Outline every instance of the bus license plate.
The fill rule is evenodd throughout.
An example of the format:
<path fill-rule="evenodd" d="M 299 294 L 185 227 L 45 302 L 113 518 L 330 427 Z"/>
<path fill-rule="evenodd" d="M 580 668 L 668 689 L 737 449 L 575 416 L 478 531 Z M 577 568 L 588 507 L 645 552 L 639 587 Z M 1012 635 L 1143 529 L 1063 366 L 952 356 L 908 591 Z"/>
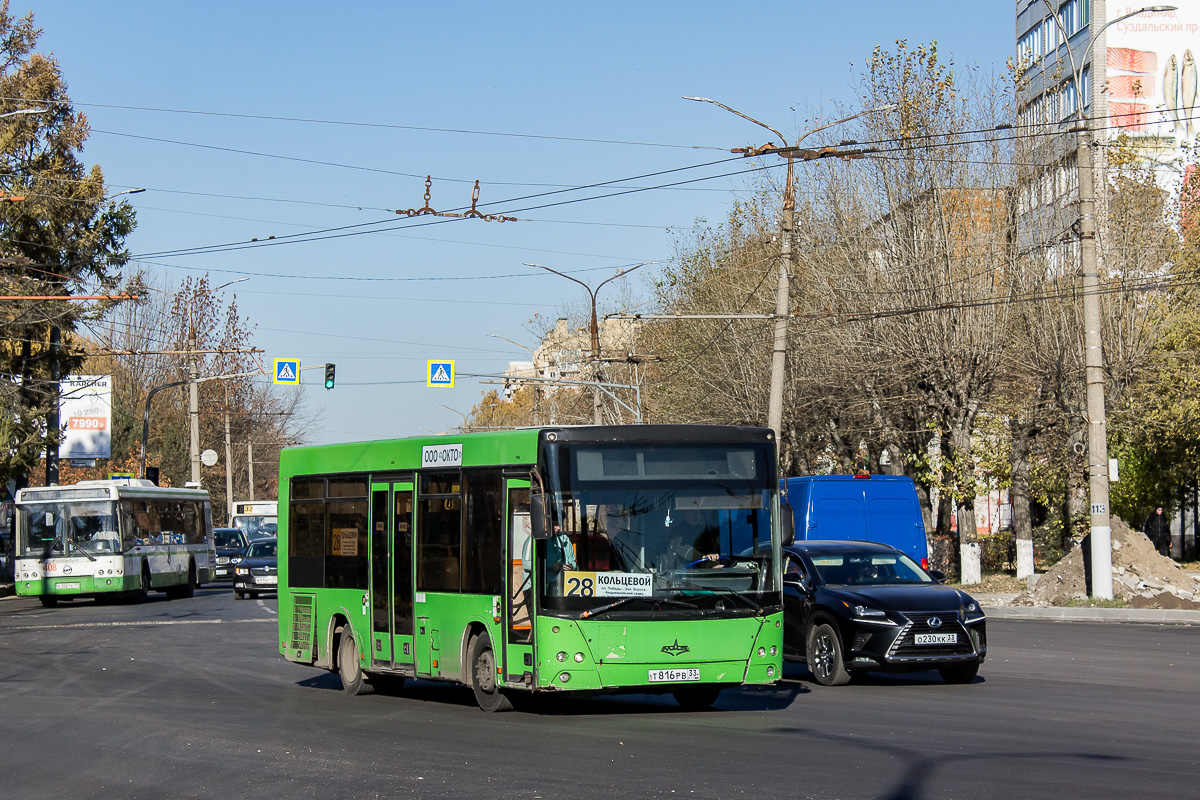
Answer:
<path fill-rule="evenodd" d="M 60 582 L 56 584 L 56 589 L 80 589 L 82 585 L 78 582 Z"/>
<path fill-rule="evenodd" d="M 957 644 L 957 633 L 938 633 L 936 634 L 916 634 L 913 642 L 917 645 Z"/>
<path fill-rule="evenodd" d="M 678 669 L 650 669 L 648 677 L 649 682 L 663 682 L 696 681 L 700 680 L 700 670 L 697 668 L 682 668 Z"/>
<path fill-rule="evenodd" d="M 271 575 L 273 576 L 255 576 L 255 583 L 259 585 L 277 585 L 277 576 Z"/>

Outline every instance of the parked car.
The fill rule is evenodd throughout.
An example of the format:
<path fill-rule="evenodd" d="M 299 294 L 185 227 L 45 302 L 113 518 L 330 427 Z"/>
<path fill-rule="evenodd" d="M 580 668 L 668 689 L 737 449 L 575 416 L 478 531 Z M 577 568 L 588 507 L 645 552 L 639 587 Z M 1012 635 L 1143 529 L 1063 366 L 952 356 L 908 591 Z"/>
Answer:
<path fill-rule="evenodd" d="M 970 683 L 987 655 L 986 614 L 969 594 L 942 583 L 943 573 L 926 571 L 908 555 L 889 545 L 858 541 L 797 541 L 784 548 L 783 588 L 785 613 L 784 655 L 787 660 L 806 662 L 816 682 L 824 686 L 846 684 L 854 674 L 878 671 L 899 672 L 937 669 L 948 683 Z"/>
<path fill-rule="evenodd" d="M 245 550 L 250 543 L 250 539 L 240 528 L 214 528 L 214 535 L 216 558 L 216 563 L 214 571 L 214 582 L 233 582 L 235 565 L 240 561 Z"/>
<path fill-rule="evenodd" d="M 246 548 L 241 561 L 234 566 L 233 587 L 236 599 L 243 599 L 247 596 L 254 598 L 261 592 L 276 592 L 278 581 L 277 554 L 277 538 L 255 540 Z"/>
<path fill-rule="evenodd" d="M 928 546 L 923 518 L 913 480 L 904 476 L 858 474 L 854 475 L 818 475 L 794 477 L 781 480 L 786 509 L 790 508 L 794 516 L 795 540 L 858 540 L 884 543 L 900 549 L 915 560 L 924 568 L 928 568 Z"/>

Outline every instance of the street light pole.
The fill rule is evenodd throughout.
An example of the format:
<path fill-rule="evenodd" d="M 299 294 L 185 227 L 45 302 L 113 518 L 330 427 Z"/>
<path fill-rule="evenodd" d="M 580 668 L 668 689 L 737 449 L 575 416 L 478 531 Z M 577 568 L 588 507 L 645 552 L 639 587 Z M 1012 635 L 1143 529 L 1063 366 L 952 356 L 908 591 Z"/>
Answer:
<path fill-rule="evenodd" d="M 795 213 L 794 176 L 794 163 L 800 143 L 810 135 L 868 114 L 893 108 L 889 105 L 865 110 L 807 131 L 796 140 L 795 146 L 789 148 L 787 138 L 770 126 L 722 103 L 705 97 L 686 96 L 682 99 L 710 103 L 758 125 L 773 133 L 781 142 L 781 148 L 753 148 L 749 150 L 736 149 L 746 155 L 759 155 L 773 151 L 788 161 L 782 207 L 780 218 L 781 238 L 778 267 L 775 319 L 771 363 L 768 411 L 768 425 L 775 433 L 777 447 L 781 444 L 783 393 L 785 375 L 790 291 L 791 244 Z"/>
<path fill-rule="evenodd" d="M 601 282 L 593 289 L 585 283 L 569 275 L 539 264 L 525 262 L 525 266 L 541 268 L 572 281 L 584 287 L 589 295 L 591 303 L 590 329 L 591 349 L 591 377 L 593 383 L 599 383 L 601 379 L 601 352 L 596 305 L 596 297 L 598 292 L 604 285 L 633 271 L 647 264 L 656 262 L 643 262 L 626 269 L 620 270 L 614 275 Z M 602 421 L 601 391 L 599 385 L 593 385 L 593 399 L 594 425 L 600 425 Z"/>
<path fill-rule="evenodd" d="M 541 425 L 541 388 L 536 383 L 533 388 L 534 390 L 534 404 L 533 408 L 534 424 Z M 505 341 L 525 349 L 530 352 L 531 358 L 531 364 L 533 364 L 534 374 L 537 375 L 536 353 L 532 348 L 508 338 L 494 334 L 487 334 L 487 336 Z"/>
<path fill-rule="evenodd" d="M 1085 384 L 1088 430 L 1088 465 L 1090 505 L 1090 560 L 1093 596 L 1103 599 L 1113 599 L 1112 557 L 1108 462 L 1106 434 L 1105 375 L 1101 330 L 1102 324 L 1099 295 L 1100 281 L 1096 243 L 1095 192 L 1092 150 L 1091 118 L 1083 112 L 1091 93 L 1085 95 L 1079 68 L 1075 61 L 1066 28 L 1053 5 L 1047 0 L 1043 0 L 1048 12 L 1052 16 L 1065 44 L 1072 71 L 1079 120 L 1077 162 L 1080 213 L 1079 226 L 1082 298 L 1084 316 Z M 1130 12 L 1109 21 L 1094 34 L 1084 54 L 1084 62 L 1107 27 L 1142 13 L 1175 10 L 1175 6 L 1148 6 Z"/>

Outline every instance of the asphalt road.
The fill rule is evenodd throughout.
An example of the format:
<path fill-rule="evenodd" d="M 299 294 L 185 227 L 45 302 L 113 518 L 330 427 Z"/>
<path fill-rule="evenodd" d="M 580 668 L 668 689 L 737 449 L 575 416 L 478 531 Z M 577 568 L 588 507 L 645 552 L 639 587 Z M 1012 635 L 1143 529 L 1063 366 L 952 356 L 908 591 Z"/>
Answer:
<path fill-rule="evenodd" d="M 992 657 L 971 686 L 945 686 L 934 673 L 874 679 L 837 688 L 815 687 L 802 667 L 788 667 L 785 681 L 770 689 L 726 691 L 713 711 L 684 713 L 669 697 L 631 696 L 567 700 L 541 704 L 533 711 L 488 715 L 477 709 L 469 689 L 415 681 L 396 694 L 348 697 L 335 676 L 286 662 L 276 653 L 275 600 L 235 602 L 228 590 L 203 589 L 193 599 L 113 606 L 79 602 L 48 610 L 22 597 L 0 600 L 0 789 L 5 797 L 36 798 L 456 797 L 509 798 L 691 797 L 704 798 L 1195 798 L 1200 792 L 1199 627 L 997 620 L 989 624 Z"/>

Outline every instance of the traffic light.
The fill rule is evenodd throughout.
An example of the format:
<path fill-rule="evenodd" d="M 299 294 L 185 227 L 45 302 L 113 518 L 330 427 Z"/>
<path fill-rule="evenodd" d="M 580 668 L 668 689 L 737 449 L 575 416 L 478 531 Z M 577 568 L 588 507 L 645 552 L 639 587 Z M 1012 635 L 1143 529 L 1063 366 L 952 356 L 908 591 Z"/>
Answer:
<path fill-rule="evenodd" d="M 333 389 L 335 384 L 335 364 L 331 363 L 325 363 L 325 374 L 324 385 L 327 390 Z"/>

